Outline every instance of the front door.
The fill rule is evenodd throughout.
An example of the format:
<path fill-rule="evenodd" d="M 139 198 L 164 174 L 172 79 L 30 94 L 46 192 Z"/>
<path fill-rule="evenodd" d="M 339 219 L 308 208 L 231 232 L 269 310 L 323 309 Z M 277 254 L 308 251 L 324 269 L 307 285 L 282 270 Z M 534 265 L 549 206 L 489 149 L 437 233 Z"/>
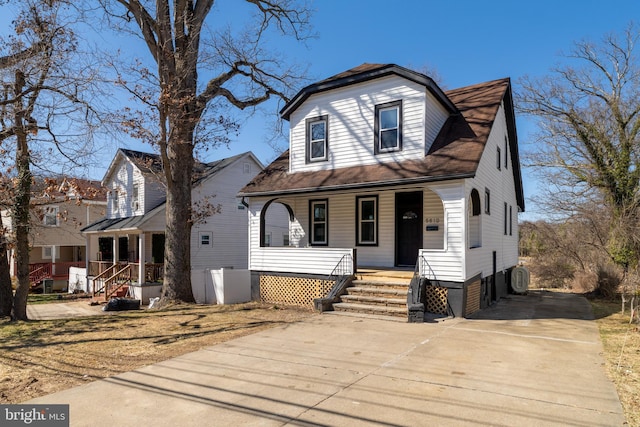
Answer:
<path fill-rule="evenodd" d="M 418 192 L 396 193 L 395 205 L 396 223 L 396 266 L 414 266 L 416 262 L 418 254 L 418 250 L 422 248 L 423 238 L 422 228 L 423 192 Z"/>

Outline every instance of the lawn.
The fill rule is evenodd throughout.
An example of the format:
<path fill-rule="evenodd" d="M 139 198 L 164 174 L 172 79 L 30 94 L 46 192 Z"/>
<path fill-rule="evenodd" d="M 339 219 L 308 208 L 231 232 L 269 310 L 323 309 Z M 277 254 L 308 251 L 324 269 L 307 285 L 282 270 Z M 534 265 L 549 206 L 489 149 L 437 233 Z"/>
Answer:
<path fill-rule="evenodd" d="M 605 364 L 608 374 L 615 384 L 627 419 L 628 425 L 636 427 L 640 426 L 640 331 L 637 325 L 629 323 L 629 312 L 627 307 L 626 315 L 621 314 L 621 306 L 619 302 L 597 300 L 590 300 L 599 329 L 601 340 L 603 344 Z"/>
<path fill-rule="evenodd" d="M 0 320 L 0 403 L 16 403 L 135 369 L 238 337 L 276 326 L 293 322 L 313 315 L 312 311 L 296 308 L 284 308 L 254 303 L 235 305 L 177 305 L 161 310 L 143 310 L 132 312 L 111 312 L 107 315 L 59 320 L 20 322 L 13 323 L 6 320 Z"/>

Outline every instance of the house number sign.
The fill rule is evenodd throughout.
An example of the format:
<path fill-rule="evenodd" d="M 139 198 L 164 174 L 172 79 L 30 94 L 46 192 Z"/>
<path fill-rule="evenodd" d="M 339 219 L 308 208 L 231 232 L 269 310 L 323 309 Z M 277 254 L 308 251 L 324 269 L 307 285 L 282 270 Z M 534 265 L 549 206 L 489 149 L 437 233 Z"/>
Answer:
<path fill-rule="evenodd" d="M 436 217 L 429 217 L 425 219 L 426 224 L 426 231 L 438 231 L 439 229 L 440 218 Z"/>

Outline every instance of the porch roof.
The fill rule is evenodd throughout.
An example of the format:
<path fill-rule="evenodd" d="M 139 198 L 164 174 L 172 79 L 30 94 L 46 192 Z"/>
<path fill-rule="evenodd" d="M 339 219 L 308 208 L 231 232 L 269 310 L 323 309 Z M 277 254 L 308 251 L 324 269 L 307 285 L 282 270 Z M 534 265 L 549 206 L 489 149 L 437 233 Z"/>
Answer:
<path fill-rule="evenodd" d="M 82 233 L 93 233 L 125 231 L 137 230 L 144 231 L 144 226 L 147 221 L 160 212 L 164 211 L 166 203 L 164 201 L 156 207 L 145 214 L 140 216 L 135 216 L 123 218 L 104 218 L 93 223 L 82 229 L 81 230 Z"/>
<path fill-rule="evenodd" d="M 444 92 L 455 105 L 461 114 L 451 114 L 425 156 L 421 158 L 401 162 L 365 165 L 337 169 L 306 172 L 289 173 L 289 151 L 285 152 L 258 175 L 240 191 L 239 196 L 285 195 L 289 194 L 412 183 L 427 182 L 474 177 L 495 119 L 501 105 L 504 100 L 512 161 L 518 206 L 524 212 L 524 200 L 511 95 L 511 86 L 510 79 L 506 78 Z"/>

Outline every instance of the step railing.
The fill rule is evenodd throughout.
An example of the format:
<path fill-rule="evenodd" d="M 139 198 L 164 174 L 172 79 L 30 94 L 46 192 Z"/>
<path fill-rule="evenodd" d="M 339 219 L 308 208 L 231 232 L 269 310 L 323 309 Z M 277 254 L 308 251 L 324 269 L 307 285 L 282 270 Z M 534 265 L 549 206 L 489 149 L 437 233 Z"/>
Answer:
<path fill-rule="evenodd" d="M 106 280 L 114 275 L 118 268 L 121 268 L 121 266 L 117 264 L 114 264 L 96 276 L 95 276 L 93 280 L 95 289 L 93 293 L 94 297 L 104 292 L 106 293 L 105 288 L 106 290 Z"/>
<path fill-rule="evenodd" d="M 124 286 L 129 286 L 132 282 L 132 271 L 131 264 L 126 264 L 118 270 L 110 277 L 104 281 L 103 290 L 104 288 L 105 301 L 108 301 L 110 297 L 116 293 L 120 289 Z"/>
<path fill-rule="evenodd" d="M 413 323 L 424 323 L 426 286 L 429 281 L 428 277 L 435 277 L 435 273 L 424 256 L 419 254 L 415 266 L 413 276 L 410 283 L 407 298 L 408 322 Z M 427 271 L 431 274 L 426 274 Z"/>
<path fill-rule="evenodd" d="M 330 274 L 323 281 L 323 285 L 327 283 L 332 283 L 332 287 L 326 297 L 314 299 L 314 307 L 321 312 L 333 310 L 333 303 L 343 294 L 346 287 L 350 284 L 354 277 L 355 271 L 355 267 L 354 258 L 349 254 L 345 254 L 338 262 Z"/>

